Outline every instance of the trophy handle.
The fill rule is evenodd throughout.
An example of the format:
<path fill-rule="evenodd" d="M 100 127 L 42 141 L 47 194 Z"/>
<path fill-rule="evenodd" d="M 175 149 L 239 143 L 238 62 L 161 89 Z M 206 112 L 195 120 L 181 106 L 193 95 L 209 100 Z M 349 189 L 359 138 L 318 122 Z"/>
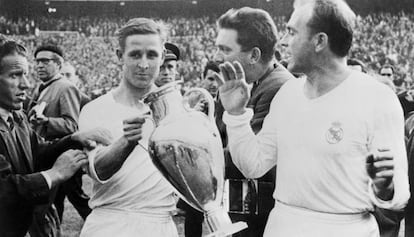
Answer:
<path fill-rule="evenodd" d="M 207 102 L 208 108 L 208 112 L 207 116 L 208 116 L 211 122 L 215 123 L 214 113 L 215 108 L 214 103 L 215 105 L 214 99 L 211 95 L 206 89 L 202 88 L 192 88 L 185 92 L 185 93 L 183 96 L 184 98 L 188 96 L 192 93 L 197 92 L 203 95 L 203 98 L 205 98 Z"/>

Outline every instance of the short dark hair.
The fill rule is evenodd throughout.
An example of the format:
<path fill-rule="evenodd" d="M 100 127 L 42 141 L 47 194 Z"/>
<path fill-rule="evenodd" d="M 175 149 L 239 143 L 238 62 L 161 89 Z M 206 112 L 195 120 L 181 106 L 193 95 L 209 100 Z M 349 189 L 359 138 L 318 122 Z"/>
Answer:
<path fill-rule="evenodd" d="M 211 70 L 215 72 L 220 73 L 220 69 L 219 68 L 218 63 L 217 63 L 214 61 L 208 61 L 208 62 L 205 67 L 203 73 L 203 78 L 205 78 L 207 74 L 208 70 Z"/>
<path fill-rule="evenodd" d="M 9 40 L 4 36 L 0 34 L 0 73 L 4 72 L 3 71 L 3 61 L 2 63 L 3 58 L 9 55 L 18 54 L 22 56 L 27 57 L 27 51 L 25 47 L 21 44 L 13 40 Z"/>
<path fill-rule="evenodd" d="M 260 49 L 262 56 L 261 60 L 266 63 L 272 60 L 274 56 L 277 39 L 277 29 L 269 13 L 261 9 L 257 9 L 248 7 L 244 7 L 239 9 L 230 9 L 218 19 L 217 24 L 219 28 L 230 29 L 236 30 L 238 34 L 237 43 L 241 45 L 242 51 L 248 51 L 255 47 Z"/>
<path fill-rule="evenodd" d="M 352 66 L 361 66 L 362 72 L 366 72 L 365 68 L 365 64 L 360 60 L 355 58 L 350 58 L 348 59 L 347 60 L 347 65 Z"/>
<path fill-rule="evenodd" d="M 38 47 L 37 47 L 34 53 L 34 57 L 36 57 L 39 52 L 42 51 L 49 51 L 55 53 L 61 57 L 63 60 L 64 56 L 62 49 L 56 45 L 50 44 L 44 44 L 46 45 L 42 45 Z"/>
<path fill-rule="evenodd" d="M 315 34 L 319 32 L 323 32 L 328 35 L 329 46 L 332 52 L 338 56 L 345 57 L 348 53 L 351 47 L 353 38 L 353 27 L 355 14 L 343 0 L 315 0 L 313 4 L 313 13 L 307 25 L 311 29 L 311 33 Z"/>
<path fill-rule="evenodd" d="M 163 45 L 167 36 L 167 30 L 165 26 L 159 22 L 155 22 L 154 20 L 147 18 L 134 18 L 132 19 L 131 19 L 117 31 L 117 36 L 120 48 L 123 52 L 125 50 L 126 38 L 131 35 L 140 34 L 158 34 L 161 39 Z"/>

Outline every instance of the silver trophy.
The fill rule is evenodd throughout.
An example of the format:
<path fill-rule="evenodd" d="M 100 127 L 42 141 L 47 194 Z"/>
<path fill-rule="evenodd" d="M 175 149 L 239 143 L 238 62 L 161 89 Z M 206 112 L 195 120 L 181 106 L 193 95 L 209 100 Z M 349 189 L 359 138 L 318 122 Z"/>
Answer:
<path fill-rule="evenodd" d="M 227 213 L 223 207 L 224 177 L 224 157 L 221 139 L 214 118 L 214 101 L 212 97 L 206 90 L 198 88 L 192 89 L 182 97 L 177 82 L 172 82 L 161 87 L 146 96 L 144 102 L 148 104 L 152 112 L 152 116 L 156 127 L 149 140 L 149 152 L 153 162 L 169 182 L 174 186 L 181 198 L 194 208 L 204 213 L 206 223 L 210 231 L 209 236 L 227 236 L 245 229 L 247 226 L 245 222 L 232 223 Z M 193 100 L 197 94 L 207 101 L 208 115 L 191 108 L 198 103 Z"/>

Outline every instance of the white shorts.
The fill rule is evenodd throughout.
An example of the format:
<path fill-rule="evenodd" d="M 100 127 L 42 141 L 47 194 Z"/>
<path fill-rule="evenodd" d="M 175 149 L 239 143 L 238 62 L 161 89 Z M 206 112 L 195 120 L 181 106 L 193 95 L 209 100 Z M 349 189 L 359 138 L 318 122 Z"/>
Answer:
<path fill-rule="evenodd" d="M 86 220 L 81 232 L 80 237 L 133 237 L 137 236 L 142 237 L 178 237 L 178 234 L 175 223 L 170 215 L 157 215 L 132 212 L 102 208 L 93 209 L 93 210 Z"/>
<path fill-rule="evenodd" d="M 263 237 L 379 237 L 379 232 L 378 225 L 373 215 L 369 213 L 353 214 L 333 214 L 317 212 L 305 209 L 286 205 L 276 201 L 275 207 L 270 213 Z"/>

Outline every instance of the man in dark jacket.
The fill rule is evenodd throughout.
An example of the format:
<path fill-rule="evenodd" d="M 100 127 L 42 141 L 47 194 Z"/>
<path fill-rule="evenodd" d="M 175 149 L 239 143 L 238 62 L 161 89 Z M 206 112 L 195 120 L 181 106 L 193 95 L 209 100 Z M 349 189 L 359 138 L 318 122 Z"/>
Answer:
<path fill-rule="evenodd" d="M 254 116 L 249 123 L 256 134 L 261 130 L 264 118 L 268 112 L 271 101 L 281 86 L 288 80 L 294 78 L 285 68 L 277 63 L 274 57 L 277 40 L 277 32 L 275 24 L 269 14 L 263 10 L 244 7 L 237 10 L 231 9 L 218 19 L 218 35 L 216 40 L 217 52 L 214 59 L 219 63 L 238 60 L 246 72 L 246 82 L 252 86 L 251 95 L 248 106 L 254 110 Z M 262 236 L 269 213 L 275 204 L 272 196 L 275 185 L 276 166 L 259 179 L 246 179 L 233 163 L 229 152 L 225 151 L 226 165 L 225 176 L 229 183 L 229 212 L 233 221 L 246 221 L 249 227 L 236 236 Z M 223 109 L 219 104 L 217 108 L 217 123 L 223 139 L 223 144 L 227 144 L 227 136 L 225 132 L 225 126 L 221 120 Z"/>
<path fill-rule="evenodd" d="M 62 49 L 56 45 L 50 44 L 46 44 L 37 47 L 34 53 L 36 65 L 35 66 L 38 78 L 42 81 L 35 90 L 33 98 L 29 106 L 29 111 L 28 115 L 33 127 L 37 133 L 48 141 L 63 137 L 74 133 L 78 128 L 78 121 L 82 100 L 82 94 L 73 82 L 68 80 L 65 76 L 61 74 L 64 58 L 64 54 Z M 62 222 L 64 207 L 64 200 L 66 196 L 84 220 L 91 211 L 88 205 L 89 197 L 82 191 L 82 172 L 77 172 L 71 179 L 59 186 L 56 190 L 56 197 L 53 202 L 56 208 L 59 220 L 56 221 Z M 37 225 L 41 226 L 45 220 L 43 211 L 39 211 L 39 217 L 40 221 Z M 34 112 L 43 104 L 43 112 Z M 51 217 L 45 219 L 57 219 L 56 214 Z M 39 234 L 35 236 L 49 236 L 46 234 Z M 54 213 L 53 211 L 48 211 Z"/>
<path fill-rule="evenodd" d="M 25 236 L 32 221 L 34 208 L 38 205 L 48 203 L 50 198 L 50 190 L 71 177 L 80 167 L 87 164 L 87 156 L 80 150 L 74 150 L 64 151 L 70 149 L 82 149 L 82 145 L 90 145 L 92 140 L 108 144 L 110 137 L 102 130 L 96 130 L 80 133 L 76 133 L 51 143 L 44 142 L 30 126 L 25 115 L 21 111 L 29 84 L 27 79 L 28 65 L 25 48 L 14 41 L 0 39 L 0 46 L 0 232 L 1 236 L 12 237 Z"/>

